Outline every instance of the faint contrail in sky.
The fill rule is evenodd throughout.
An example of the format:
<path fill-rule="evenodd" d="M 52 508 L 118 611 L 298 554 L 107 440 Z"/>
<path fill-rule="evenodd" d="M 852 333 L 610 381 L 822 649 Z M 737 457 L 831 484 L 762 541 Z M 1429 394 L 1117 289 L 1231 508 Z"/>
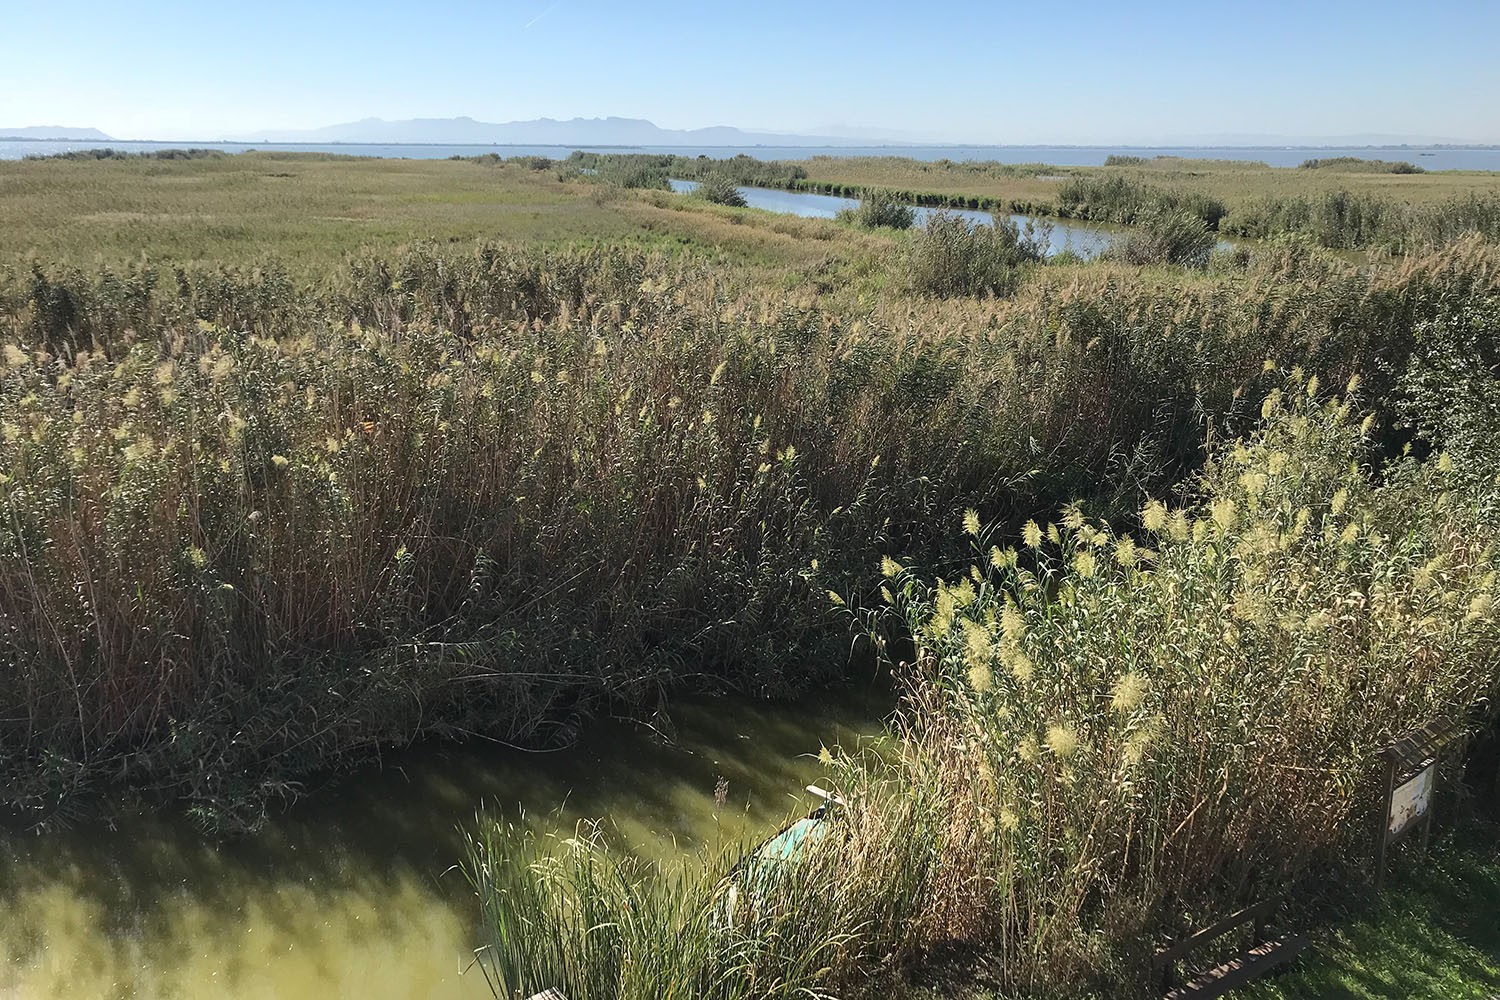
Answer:
<path fill-rule="evenodd" d="M 524 25 L 522 30 L 527 30 L 553 11 L 563 0 L 554 0 L 554 2 L 547 7 L 541 12 L 535 16 Z"/>

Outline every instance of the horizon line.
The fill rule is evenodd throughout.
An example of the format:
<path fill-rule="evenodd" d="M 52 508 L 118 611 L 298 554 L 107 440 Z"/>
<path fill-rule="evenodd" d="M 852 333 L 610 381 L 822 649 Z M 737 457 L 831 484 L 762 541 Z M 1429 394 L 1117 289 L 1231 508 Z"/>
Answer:
<path fill-rule="evenodd" d="M 561 143 L 535 142 L 483 143 L 454 141 L 304 140 L 204 138 L 177 139 L 145 138 L 38 137 L 7 134 L 0 130 L 0 141 L 12 142 L 127 143 L 201 143 L 209 145 L 376 146 L 591 149 L 625 149 L 870 148 L 981 148 L 1010 149 L 1043 148 L 1070 149 L 1140 149 L 1144 150 L 1205 149 L 1282 150 L 1311 149 L 1500 149 L 1500 141 L 1422 143 L 1406 142 L 1376 143 L 1182 143 L 1102 142 L 991 142 L 884 140 L 811 143 L 777 143 L 755 142 L 725 144 L 705 143 Z"/>

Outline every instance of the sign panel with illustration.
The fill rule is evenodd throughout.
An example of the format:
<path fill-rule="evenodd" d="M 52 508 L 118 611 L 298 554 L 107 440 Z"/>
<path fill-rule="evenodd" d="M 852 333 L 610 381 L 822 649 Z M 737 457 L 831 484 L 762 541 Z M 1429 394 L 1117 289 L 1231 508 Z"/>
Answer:
<path fill-rule="evenodd" d="M 1430 805 L 1435 765 L 1433 763 L 1393 790 L 1387 828 L 1391 836 L 1398 836 L 1425 816 Z"/>

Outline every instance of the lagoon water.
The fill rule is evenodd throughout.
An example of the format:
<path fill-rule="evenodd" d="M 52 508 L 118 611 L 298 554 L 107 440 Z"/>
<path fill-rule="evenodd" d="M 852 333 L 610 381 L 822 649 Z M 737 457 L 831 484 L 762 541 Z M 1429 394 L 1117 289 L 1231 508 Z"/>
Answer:
<path fill-rule="evenodd" d="M 1047 239 L 1046 254 L 1050 256 L 1066 250 L 1085 258 L 1092 258 L 1110 246 L 1116 236 L 1113 231 L 1098 226 L 1013 214 L 1009 217 L 1024 233 L 1030 225 Z M 841 210 L 858 207 L 858 199 L 803 192 L 745 186 L 737 189 L 745 199 L 748 207 L 812 218 L 835 218 Z M 943 211 L 960 216 L 977 225 L 992 225 L 994 220 L 992 213 L 972 210 L 942 209 L 914 206 L 916 225 L 924 225 L 934 212 Z M 697 188 L 698 181 L 670 179 L 671 189 L 678 193 L 689 193 Z"/>
<path fill-rule="evenodd" d="M 819 746 L 852 745 L 878 731 L 890 697 L 874 691 L 814 698 L 797 707 L 704 701 L 676 707 L 653 728 L 613 722 L 592 725 L 580 745 L 553 753 L 527 753 L 494 745 L 432 747 L 390 755 L 381 769 L 360 771 L 313 793 L 257 833 L 215 843 L 175 813 L 153 812 L 125 819 L 112 830 L 92 824 L 41 836 L 19 831 L 0 835 L 0 997 L 224 997 L 300 1000 L 488 997 L 483 974 L 470 966 L 478 939 L 478 904 L 456 865 L 481 807 L 513 819 L 522 807 L 530 826 L 571 832 L 579 820 L 608 816 L 620 839 L 641 853 L 666 858 L 697 847 L 757 840 L 810 802 L 802 787 L 820 777 Z M 729 784 L 722 810 L 713 793 L 720 777 Z"/>
<path fill-rule="evenodd" d="M 592 151 L 614 153 L 651 153 L 697 157 L 726 158 L 741 154 L 764 160 L 805 159 L 815 156 L 853 157 L 898 156 L 920 160 L 989 161 L 1004 163 L 1042 163 L 1066 166 L 1098 166 L 1111 154 L 1149 157 L 1164 155 L 1196 159 L 1252 160 L 1280 167 L 1295 167 L 1306 159 L 1345 156 L 1396 161 L 1406 160 L 1430 170 L 1500 170 L 1500 146 L 1430 147 L 1138 147 L 1116 146 L 882 145 L 878 146 L 795 146 L 689 147 L 683 146 L 585 147 Z M 86 149 L 111 148 L 132 152 L 191 147 L 220 149 L 224 151 L 317 152 L 356 156 L 433 159 L 494 153 L 505 157 L 529 155 L 565 158 L 576 146 L 460 145 L 329 143 L 241 143 L 188 140 L 169 142 L 131 141 L 98 141 L 0 140 L 0 160 Z"/>

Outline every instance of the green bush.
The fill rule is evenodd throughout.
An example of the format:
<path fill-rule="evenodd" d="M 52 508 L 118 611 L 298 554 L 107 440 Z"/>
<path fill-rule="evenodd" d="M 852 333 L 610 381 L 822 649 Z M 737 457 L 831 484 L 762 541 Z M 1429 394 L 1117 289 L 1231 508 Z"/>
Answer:
<path fill-rule="evenodd" d="M 837 216 L 839 221 L 867 228 L 888 228 L 902 230 L 911 228 L 915 221 L 917 211 L 911 206 L 900 202 L 891 192 L 877 191 L 865 194 L 857 207 L 840 210 Z"/>
<path fill-rule="evenodd" d="M 746 207 L 746 202 L 734 179 L 724 173 L 710 173 L 702 176 L 693 194 L 712 203 L 733 207 Z"/>
<path fill-rule="evenodd" d="M 1217 242 L 1216 236 L 1200 218 L 1183 211 L 1153 209 L 1140 216 L 1130 232 L 1110 251 L 1126 262 L 1134 265 L 1169 264 L 1201 268 L 1206 267 Z"/>
<path fill-rule="evenodd" d="M 1400 413 L 1404 423 L 1425 449 L 1446 452 L 1458 475 L 1478 492 L 1500 475 L 1500 298 L 1468 303 L 1448 316 L 1420 323 L 1414 331 L 1414 345 L 1398 383 Z"/>
<path fill-rule="evenodd" d="M 943 298 L 966 295 L 1006 296 L 1014 290 L 1024 266 L 1042 260 L 1046 238 L 1035 233 L 1024 234 L 1010 219 L 997 219 L 994 225 L 975 225 L 957 214 L 939 211 L 933 213 L 902 256 L 902 268 L 911 289 L 922 294 Z"/>

